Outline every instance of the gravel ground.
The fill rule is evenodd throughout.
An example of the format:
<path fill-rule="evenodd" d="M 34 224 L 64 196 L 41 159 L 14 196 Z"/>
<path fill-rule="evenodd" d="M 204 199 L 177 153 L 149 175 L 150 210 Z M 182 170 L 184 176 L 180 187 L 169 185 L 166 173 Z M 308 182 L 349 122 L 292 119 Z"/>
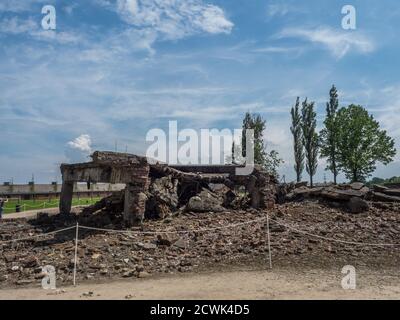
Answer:
<path fill-rule="evenodd" d="M 201 272 L 215 267 L 238 266 L 266 263 L 268 258 L 267 231 L 265 222 L 266 212 L 251 210 L 249 211 L 227 211 L 222 213 L 184 214 L 158 221 L 154 220 L 146 221 L 141 229 L 129 229 L 133 231 L 154 231 L 156 234 L 124 234 L 80 229 L 78 252 L 77 281 L 104 281 L 133 278 L 145 278 L 158 275 L 191 272 Z M 398 247 L 388 247 L 346 244 L 328 241 L 295 232 L 274 221 L 314 234 L 339 240 L 366 243 L 400 243 L 400 216 L 397 210 L 373 207 L 366 213 L 355 215 L 314 202 L 283 204 L 270 212 L 271 252 L 274 268 L 285 268 L 293 265 L 300 270 L 309 268 L 320 269 L 338 268 L 347 264 L 377 270 L 399 266 L 400 258 Z M 67 285 L 72 283 L 74 259 L 74 245 L 75 229 L 57 234 L 32 240 L 9 243 L 0 245 L 0 288 L 8 288 L 18 286 L 39 286 L 42 279 L 41 266 L 50 265 L 56 267 L 57 281 L 58 285 Z M 81 225 L 111 229 L 123 229 L 121 216 L 110 216 L 104 212 L 89 216 L 79 215 L 66 218 L 59 215 L 30 220 L 22 219 L 4 221 L 0 222 L 0 240 L 4 241 L 41 234 L 75 225 L 78 220 Z M 240 223 L 245 223 L 237 227 L 217 229 L 205 232 L 199 230 L 219 227 Z M 185 234 L 162 234 L 166 232 L 189 231 Z M 258 219 L 265 219 L 261 222 L 249 223 Z"/>

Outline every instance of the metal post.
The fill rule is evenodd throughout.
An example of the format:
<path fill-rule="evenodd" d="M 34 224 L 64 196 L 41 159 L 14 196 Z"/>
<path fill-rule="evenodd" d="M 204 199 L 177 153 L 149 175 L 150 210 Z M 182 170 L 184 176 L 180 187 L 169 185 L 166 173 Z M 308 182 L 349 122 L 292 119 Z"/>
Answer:
<path fill-rule="evenodd" d="M 73 276 L 73 285 L 76 286 L 76 276 L 77 262 L 78 240 L 78 236 L 79 224 L 77 221 L 76 228 L 75 246 L 74 267 Z"/>
<path fill-rule="evenodd" d="M 269 220 L 269 216 L 267 212 L 267 234 L 268 248 L 269 262 L 269 266 L 271 270 L 272 268 L 272 261 L 271 254 L 270 237 Z"/>

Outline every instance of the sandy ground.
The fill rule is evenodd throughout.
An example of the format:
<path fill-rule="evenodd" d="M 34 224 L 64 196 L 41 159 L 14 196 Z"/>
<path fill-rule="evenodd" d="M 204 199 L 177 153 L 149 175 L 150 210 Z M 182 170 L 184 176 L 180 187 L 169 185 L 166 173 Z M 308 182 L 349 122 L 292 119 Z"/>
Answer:
<path fill-rule="evenodd" d="M 102 299 L 236 299 L 400 299 L 400 280 L 395 270 L 380 272 L 369 270 L 357 270 L 356 290 L 344 290 L 341 286 L 342 275 L 340 269 L 326 270 L 317 270 L 275 269 L 271 270 L 252 270 L 240 271 L 181 274 L 140 279 L 121 280 L 105 283 L 82 283 L 74 287 L 59 288 L 54 291 L 37 288 L 8 289 L 0 290 L 0 299 L 49 299 L 81 299 L 85 300 Z M 89 292 L 94 292 L 89 297 L 85 294 Z"/>

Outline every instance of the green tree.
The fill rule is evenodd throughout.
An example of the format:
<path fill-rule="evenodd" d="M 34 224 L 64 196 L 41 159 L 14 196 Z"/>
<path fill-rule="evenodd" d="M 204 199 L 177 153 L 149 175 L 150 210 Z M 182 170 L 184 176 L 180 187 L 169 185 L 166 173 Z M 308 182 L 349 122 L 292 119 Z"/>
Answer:
<path fill-rule="evenodd" d="M 354 182 L 357 181 L 365 181 L 376 168 L 376 163 L 380 162 L 386 165 L 392 161 L 396 153 L 395 145 L 394 139 L 388 136 L 385 130 L 381 130 L 379 123 L 362 106 L 356 105 L 351 105 L 346 108 L 344 107 L 339 110 L 337 114 L 338 138 L 337 142 L 338 154 L 338 158 L 341 169 L 345 174 L 347 178 Z"/>
<path fill-rule="evenodd" d="M 237 144 L 234 142 L 232 142 L 231 150 L 231 154 L 226 156 L 225 162 L 227 163 L 234 164 L 239 164 L 245 160 L 242 157 L 242 152 L 240 143 L 238 144 Z"/>
<path fill-rule="evenodd" d="M 302 121 L 299 108 L 300 104 L 299 96 L 296 100 L 295 106 L 291 108 L 291 116 L 292 124 L 290 128 L 293 138 L 294 157 L 295 161 L 294 168 L 296 175 L 297 182 L 300 182 L 302 177 L 302 173 L 304 169 L 304 153 L 302 141 L 302 129 L 301 125 Z"/>
<path fill-rule="evenodd" d="M 326 109 L 326 117 L 324 123 L 325 127 L 322 130 L 320 134 L 321 144 L 321 157 L 326 158 L 327 160 L 327 165 L 326 170 L 330 170 L 333 174 L 334 182 L 335 185 L 337 182 L 337 178 L 339 171 L 337 160 L 337 143 L 338 129 L 336 115 L 339 106 L 338 95 L 336 87 L 333 85 L 329 93 L 330 95 L 330 100 L 327 104 Z"/>
<path fill-rule="evenodd" d="M 273 150 L 268 153 L 266 151 L 266 146 L 264 142 L 263 135 L 266 128 L 266 121 L 258 114 L 251 114 L 247 111 L 243 120 L 242 129 L 242 153 L 243 157 L 246 157 L 246 129 L 254 129 L 254 163 L 260 165 L 273 174 L 277 176 L 278 175 L 277 170 L 279 166 L 283 161 L 279 156 L 277 151 Z"/>
<path fill-rule="evenodd" d="M 313 177 L 316 172 L 318 163 L 319 139 L 318 135 L 316 131 L 316 114 L 314 110 L 314 102 L 308 103 L 306 98 L 302 105 L 302 124 L 303 144 L 305 152 L 306 164 L 306 170 L 309 175 L 310 179 L 310 186 L 313 187 Z"/>
<path fill-rule="evenodd" d="M 254 160 L 255 164 L 263 164 L 266 157 L 266 154 L 264 146 L 263 133 L 266 127 L 266 121 L 262 119 L 262 117 L 258 114 L 250 114 L 250 112 L 246 112 L 245 116 L 243 120 L 242 131 L 242 153 L 243 157 L 246 157 L 246 141 L 246 130 L 250 129 L 254 130 Z"/>
<path fill-rule="evenodd" d="M 263 167 L 269 172 L 276 177 L 279 177 L 278 171 L 277 171 L 280 165 L 284 162 L 282 158 L 280 158 L 279 154 L 276 150 L 272 150 L 268 153 L 266 153 L 266 156 L 264 160 Z"/>
<path fill-rule="evenodd" d="M 366 183 L 367 186 L 371 186 L 375 184 L 380 185 L 384 185 L 390 183 L 400 183 L 400 177 L 395 176 L 393 177 L 388 179 L 378 178 L 380 177 L 375 177 L 370 180 Z"/>

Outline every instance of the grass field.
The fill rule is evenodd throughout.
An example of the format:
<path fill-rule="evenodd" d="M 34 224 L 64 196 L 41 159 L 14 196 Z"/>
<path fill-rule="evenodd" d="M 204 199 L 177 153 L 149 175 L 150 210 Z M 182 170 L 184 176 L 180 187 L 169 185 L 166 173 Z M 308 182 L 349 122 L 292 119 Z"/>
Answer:
<path fill-rule="evenodd" d="M 16 212 L 16 204 L 20 204 L 21 208 L 21 212 L 24 211 L 35 210 L 58 207 L 59 203 L 59 199 L 51 199 L 50 201 L 45 199 L 39 199 L 35 200 L 9 200 L 4 206 L 4 214 L 12 213 Z M 74 198 L 72 202 L 72 206 L 83 205 L 88 205 L 93 204 L 101 199 L 101 197 L 94 197 L 92 198 Z"/>

